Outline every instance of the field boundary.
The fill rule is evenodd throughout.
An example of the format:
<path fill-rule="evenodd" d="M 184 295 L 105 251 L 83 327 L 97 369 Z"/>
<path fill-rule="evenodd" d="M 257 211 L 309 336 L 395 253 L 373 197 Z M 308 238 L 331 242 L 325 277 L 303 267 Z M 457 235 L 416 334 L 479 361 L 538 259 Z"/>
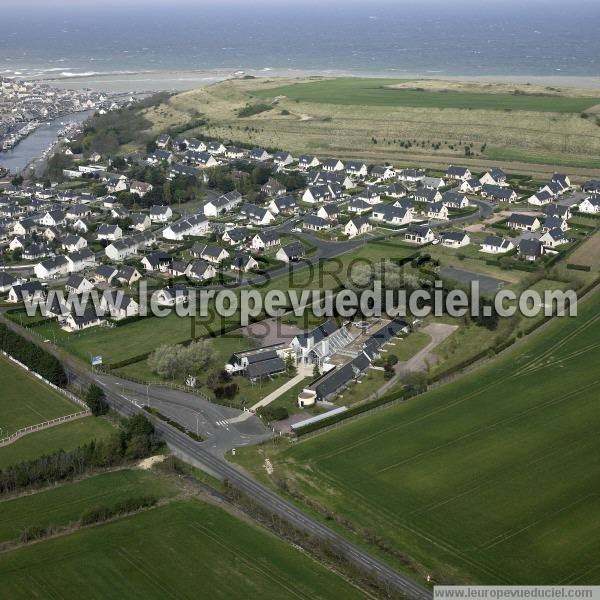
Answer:
<path fill-rule="evenodd" d="M 90 410 L 85 410 L 79 412 L 61 416 L 48 421 L 26 427 L 18 430 L 12 434 L 4 438 L 0 439 L 0 448 L 11 444 L 28 434 L 50 428 L 63 423 L 73 421 L 91 415 Z"/>
<path fill-rule="evenodd" d="M 48 421 L 22 428 L 14 432 L 10 435 L 0 439 L 0 448 L 12 443 L 26 435 L 64 423 L 82 418 L 82 417 L 91 415 L 91 412 L 85 402 L 70 392 L 55 385 L 4 351 L 0 350 L 0 354 L 14 364 L 20 367 L 57 392 L 63 395 L 76 404 L 84 409 L 84 410 L 54 418 Z"/>

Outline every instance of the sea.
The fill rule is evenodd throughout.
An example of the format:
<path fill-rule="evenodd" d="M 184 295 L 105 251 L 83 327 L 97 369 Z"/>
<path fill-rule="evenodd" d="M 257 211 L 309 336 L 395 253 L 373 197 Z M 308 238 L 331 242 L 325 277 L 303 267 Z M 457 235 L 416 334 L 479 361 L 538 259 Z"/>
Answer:
<path fill-rule="evenodd" d="M 272 75 L 305 73 L 374 75 L 390 77 L 489 77 L 567 79 L 581 83 L 600 76 L 600 0 L 456 0 L 452 2 L 436 0 L 301 0 L 194 0 L 2 0 L 0 47 L 0 75 L 8 77 L 39 78 L 80 87 L 78 80 L 116 84 L 142 80 L 148 88 L 193 87 L 200 80 L 209 81 L 240 72 Z"/>

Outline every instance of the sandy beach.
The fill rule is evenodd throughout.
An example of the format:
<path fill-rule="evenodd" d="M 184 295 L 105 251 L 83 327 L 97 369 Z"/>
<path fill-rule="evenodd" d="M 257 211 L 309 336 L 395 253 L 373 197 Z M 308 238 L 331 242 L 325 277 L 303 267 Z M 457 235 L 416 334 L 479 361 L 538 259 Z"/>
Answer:
<path fill-rule="evenodd" d="M 315 77 L 319 76 L 332 77 L 338 76 L 375 77 L 406 79 L 418 79 L 494 83 L 512 83 L 522 85 L 529 83 L 533 85 L 593 89 L 600 89 L 600 77 L 589 77 L 562 75 L 546 76 L 521 76 L 515 75 L 471 76 L 467 75 L 451 76 L 435 73 L 411 73 L 399 71 L 348 71 L 281 69 L 237 70 L 214 69 L 216 70 L 164 70 L 124 73 L 97 74 L 89 76 L 63 77 L 47 76 L 36 79 L 45 81 L 54 86 L 61 88 L 79 89 L 86 88 L 95 90 L 117 92 L 180 91 L 202 87 L 230 78 L 243 76 L 264 77 Z"/>

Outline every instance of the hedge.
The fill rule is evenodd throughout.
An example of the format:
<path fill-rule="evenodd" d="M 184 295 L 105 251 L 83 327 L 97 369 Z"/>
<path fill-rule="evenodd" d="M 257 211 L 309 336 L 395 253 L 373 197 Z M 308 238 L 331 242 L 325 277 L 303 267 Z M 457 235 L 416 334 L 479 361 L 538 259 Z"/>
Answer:
<path fill-rule="evenodd" d="M 5 324 L 0 323 L 0 349 L 2 350 L 40 375 L 53 384 L 59 387 L 65 387 L 68 382 L 68 379 L 62 364 L 57 358 L 41 347 L 9 329 Z"/>
<path fill-rule="evenodd" d="M 365 403 L 356 405 L 341 413 L 336 414 L 329 418 L 309 424 L 294 431 L 296 436 L 300 437 L 307 434 L 340 422 L 349 418 L 363 413 L 397 400 L 409 398 L 411 393 L 404 391 L 397 394 L 390 394 Z"/>
<path fill-rule="evenodd" d="M 566 266 L 567 269 L 574 270 L 590 272 L 591 270 L 591 266 L 587 265 L 582 265 L 570 263 L 569 262 Z"/>

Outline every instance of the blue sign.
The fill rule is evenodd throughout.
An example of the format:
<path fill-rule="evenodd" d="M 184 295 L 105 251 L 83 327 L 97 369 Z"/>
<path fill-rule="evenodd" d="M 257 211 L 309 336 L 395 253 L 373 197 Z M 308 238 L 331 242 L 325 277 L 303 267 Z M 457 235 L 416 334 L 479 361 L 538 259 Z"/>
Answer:
<path fill-rule="evenodd" d="M 103 361 L 103 360 L 102 356 L 93 356 L 91 362 L 92 366 L 95 366 L 102 365 Z"/>

